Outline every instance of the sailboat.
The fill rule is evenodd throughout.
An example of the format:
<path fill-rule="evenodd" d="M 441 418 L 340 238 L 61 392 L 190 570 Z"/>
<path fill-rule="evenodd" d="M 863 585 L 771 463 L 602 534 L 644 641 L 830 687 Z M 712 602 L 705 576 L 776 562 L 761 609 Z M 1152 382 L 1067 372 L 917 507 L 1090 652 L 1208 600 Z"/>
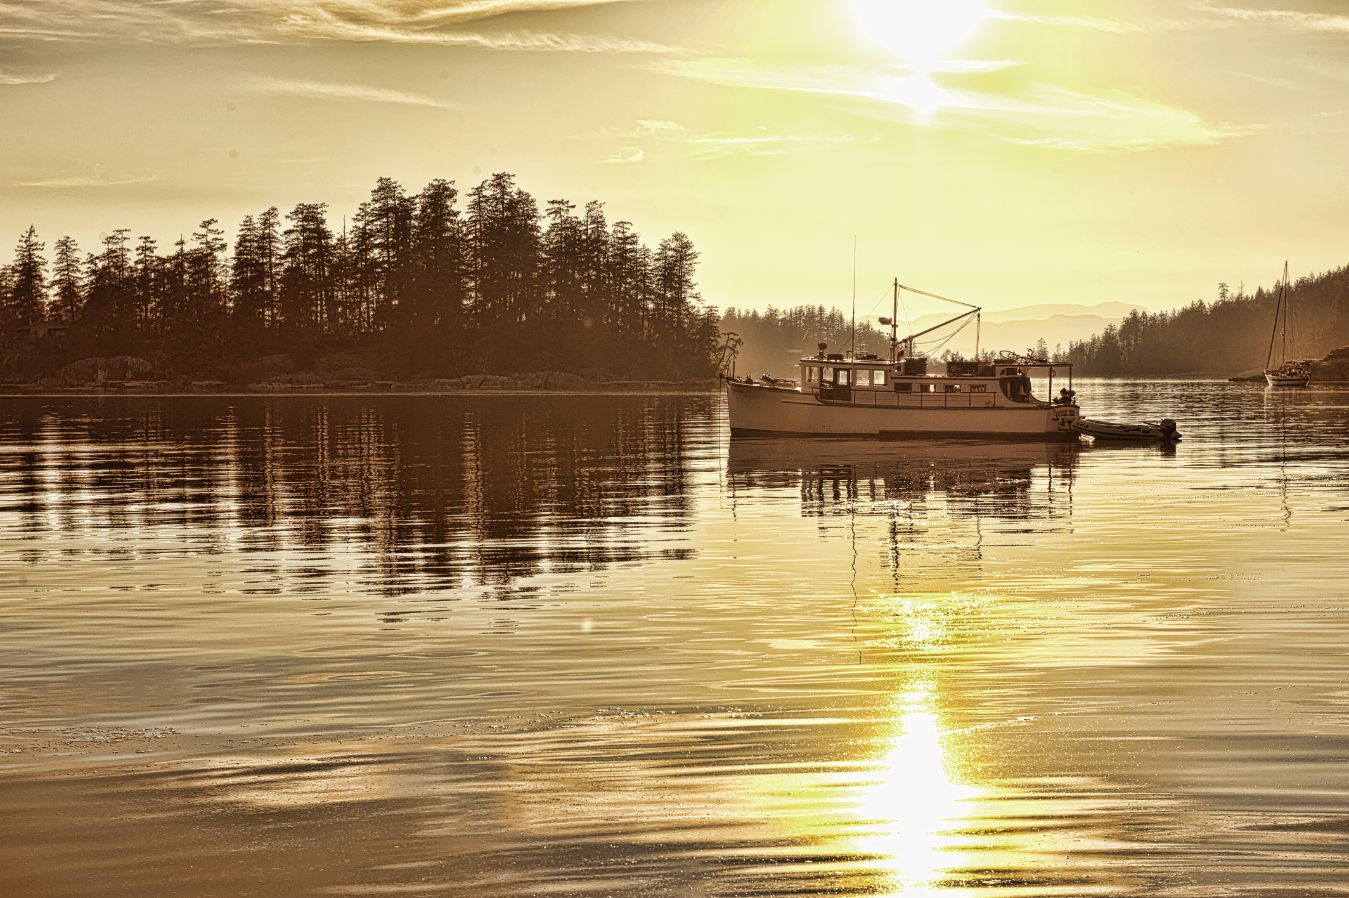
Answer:
<path fill-rule="evenodd" d="M 1289 278 L 1286 260 L 1271 336 L 1266 368 L 1264 373 L 1268 385 L 1272 387 L 1304 387 L 1308 385 L 1311 372 L 1310 363 L 1306 360 L 1288 358 L 1287 330 L 1290 302 L 1288 295 Z M 1272 366 L 1273 354 L 1277 336 L 1281 340 L 1280 363 L 1277 368 Z"/>

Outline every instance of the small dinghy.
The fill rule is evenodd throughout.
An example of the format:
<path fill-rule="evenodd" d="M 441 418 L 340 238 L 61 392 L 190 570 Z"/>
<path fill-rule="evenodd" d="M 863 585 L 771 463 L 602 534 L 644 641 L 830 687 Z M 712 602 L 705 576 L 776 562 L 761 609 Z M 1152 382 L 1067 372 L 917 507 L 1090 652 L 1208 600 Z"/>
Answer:
<path fill-rule="evenodd" d="M 1179 442 L 1181 438 L 1175 421 L 1171 419 L 1164 419 L 1158 423 L 1125 424 L 1087 419 L 1077 421 L 1075 427 L 1079 432 L 1100 440 L 1132 441 L 1139 442 Z"/>

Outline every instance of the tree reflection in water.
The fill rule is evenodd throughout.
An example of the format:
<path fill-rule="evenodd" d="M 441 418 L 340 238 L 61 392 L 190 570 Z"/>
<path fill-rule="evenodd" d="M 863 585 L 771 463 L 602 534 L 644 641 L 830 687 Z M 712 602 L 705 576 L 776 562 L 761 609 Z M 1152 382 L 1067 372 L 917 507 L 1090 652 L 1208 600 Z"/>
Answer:
<path fill-rule="evenodd" d="M 26 532 L 47 534 L 45 548 L 33 547 L 35 562 L 58 541 L 66 552 L 87 551 L 81 536 L 131 545 L 121 534 L 184 539 L 184 551 L 208 556 L 239 548 L 257 555 L 251 592 L 322 592 L 334 578 L 358 577 L 365 588 L 387 595 L 462 588 L 505 588 L 532 574 L 588 571 L 615 563 L 682 555 L 690 549 L 644 535 L 644 530 L 680 528 L 688 515 L 686 418 L 692 413 L 689 400 L 655 397 L 499 397 L 485 401 L 424 397 L 106 398 L 91 415 L 89 399 L 11 399 L 0 426 L 9 450 L 1 460 L 9 483 L 2 501 Z"/>

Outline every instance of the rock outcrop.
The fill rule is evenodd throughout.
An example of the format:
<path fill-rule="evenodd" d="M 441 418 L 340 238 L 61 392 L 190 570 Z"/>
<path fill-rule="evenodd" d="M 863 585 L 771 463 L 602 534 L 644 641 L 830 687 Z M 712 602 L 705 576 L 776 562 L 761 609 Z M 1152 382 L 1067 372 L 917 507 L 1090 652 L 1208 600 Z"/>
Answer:
<path fill-rule="evenodd" d="M 1312 381 L 1349 381 L 1349 347 L 1344 347 L 1328 353 L 1323 359 L 1312 363 Z"/>

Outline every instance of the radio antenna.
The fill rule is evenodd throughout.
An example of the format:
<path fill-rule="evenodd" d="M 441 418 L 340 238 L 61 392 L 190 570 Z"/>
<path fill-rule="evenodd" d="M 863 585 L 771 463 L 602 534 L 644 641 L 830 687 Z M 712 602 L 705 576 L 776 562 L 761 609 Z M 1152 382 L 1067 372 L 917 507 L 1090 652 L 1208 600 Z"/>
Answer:
<path fill-rule="evenodd" d="M 856 297 L 857 275 L 857 236 L 855 233 L 853 245 L 853 267 L 852 290 L 851 331 L 851 352 L 854 357 L 856 356 Z"/>

